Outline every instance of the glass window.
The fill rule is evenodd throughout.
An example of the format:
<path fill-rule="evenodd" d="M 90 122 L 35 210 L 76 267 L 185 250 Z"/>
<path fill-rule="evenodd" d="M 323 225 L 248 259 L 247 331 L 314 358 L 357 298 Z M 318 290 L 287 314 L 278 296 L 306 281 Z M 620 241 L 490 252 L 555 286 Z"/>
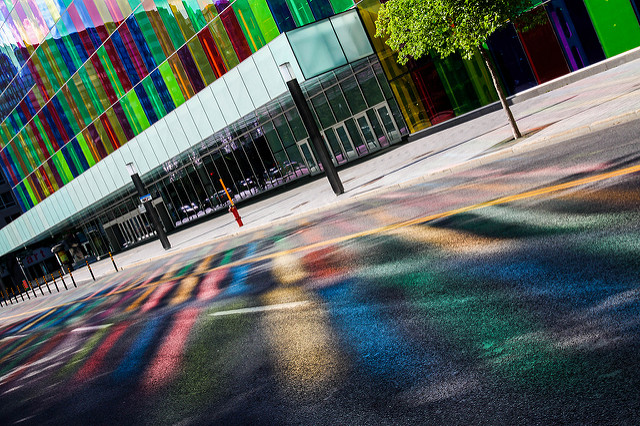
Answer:
<path fill-rule="evenodd" d="M 336 123 L 335 118 L 330 108 L 326 97 L 324 93 L 321 93 L 311 99 L 314 109 L 320 122 L 322 128 L 329 127 Z"/>

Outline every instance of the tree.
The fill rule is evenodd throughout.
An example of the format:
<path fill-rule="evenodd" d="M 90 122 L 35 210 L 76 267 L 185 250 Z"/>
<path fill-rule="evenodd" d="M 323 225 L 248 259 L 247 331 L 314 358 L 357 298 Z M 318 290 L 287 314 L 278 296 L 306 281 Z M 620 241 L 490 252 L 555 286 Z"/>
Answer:
<path fill-rule="evenodd" d="M 515 139 L 521 138 L 521 134 L 509 107 L 503 90 L 499 82 L 495 68 L 484 45 L 491 34 L 508 22 L 518 20 L 519 28 L 525 30 L 538 23 L 536 14 L 523 15 L 535 2 L 531 0 L 389 0 L 381 5 L 376 23 L 378 37 L 388 36 L 386 43 L 398 53 L 398 62 L 403 65 L 411 58 L 417 59 L 433 50 L 444 58 L 457 51 L 466 59 L 470 59 L 478 49 L 487 66 L 504 111 L 507 115 Z"/>

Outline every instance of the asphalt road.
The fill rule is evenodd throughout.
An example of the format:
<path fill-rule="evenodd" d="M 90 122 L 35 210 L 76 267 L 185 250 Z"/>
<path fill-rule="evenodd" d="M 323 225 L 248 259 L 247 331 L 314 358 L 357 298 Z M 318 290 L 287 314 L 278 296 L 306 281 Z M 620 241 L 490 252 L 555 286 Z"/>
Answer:
<path fill-rule="evenodd" d="M 552 424 L 640 424 L 640 254 L 638 121 L 576 139 L 505 158 L 475 169 L 448 174 L 421 184 L 296 219 L 287 224 L 247 234 L 236 240 L 223 240 L 115 274 L 73 291 L 21 302 L 21 313 L 0 314 L 0 415 L 1 424 Z"/>

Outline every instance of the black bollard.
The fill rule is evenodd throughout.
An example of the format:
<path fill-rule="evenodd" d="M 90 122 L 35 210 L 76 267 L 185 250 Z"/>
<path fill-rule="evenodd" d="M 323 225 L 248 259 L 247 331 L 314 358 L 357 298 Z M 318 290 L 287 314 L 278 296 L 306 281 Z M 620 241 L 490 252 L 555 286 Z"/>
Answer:
<path fill-rule="evenodd" d="M 55 278 L 52 273 L 51 275 L 50 273 L 50 277 L 51 277 L 57 291 L 58 293 L 59 291 L 59 290 L 56 279 Z"/>
<path fill-rule="evenodd" d="M 68 267 L 68 271 L 74 285 L 74 287 L 78 288 L 77 287 L 77 286 L 72 273 L 70 267 Z"/>
<path fill-rule="evenodd" d="M 61 271 L 59 271 L 59 277 L 63 283 L 63 284 L 65 288 L 65 290 L 68 290 L 68 288 L 65 281 L 64 280 L 63 276 Z"/>
<path fill-rule="evenodd" d="M 50 294 L 52 293 L 47 280 L 46 281 L 46 276 L 43 276 L 44 283 L 45 283 Z"/>
<path fill-rule="evenodd" d="M 90 273 L 92 277 L 93 281 L 95 281 L 95 277 L 89 264 L 87 260 L 85 259 L 86 264 Z"/>
<path fill-rule="evenodd" d="M 118 269 L 115 262 L 111 252 L 109 252 L 110 257 L 113 265 L 116 271 L 117 273 L 118 271 Z"/>

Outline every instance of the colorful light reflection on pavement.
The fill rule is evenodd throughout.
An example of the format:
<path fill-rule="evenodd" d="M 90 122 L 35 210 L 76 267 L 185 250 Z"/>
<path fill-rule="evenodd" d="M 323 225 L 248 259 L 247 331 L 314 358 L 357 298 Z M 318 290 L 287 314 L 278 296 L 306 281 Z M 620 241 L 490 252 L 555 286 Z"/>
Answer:
<path fill-rule="evenodd" d="M 0 332 L 0 416 L 5 424 L 90 423 L 156 424 L 265 423 L 522 423 L 639 423 L 639 367 L 640 251 L 637 172 L 570 186 L 544 191 L 567 171 L 532 170 L 515 179 L 494 169 L 464 172 L 449 180 L 446 196 L 434 181 L 298 219 L 292 222 L 207 245 L 103 278 L 80 299 L 46 308 L 34 300 L 27 315 L 14 308 L 12 319 L 5 315 Z M 480 206 L 475 203 L 537 188 L 537 192 Z M 590 164 L 582 168 L 597 177 L 608 171 L 605 164 Z"/>

